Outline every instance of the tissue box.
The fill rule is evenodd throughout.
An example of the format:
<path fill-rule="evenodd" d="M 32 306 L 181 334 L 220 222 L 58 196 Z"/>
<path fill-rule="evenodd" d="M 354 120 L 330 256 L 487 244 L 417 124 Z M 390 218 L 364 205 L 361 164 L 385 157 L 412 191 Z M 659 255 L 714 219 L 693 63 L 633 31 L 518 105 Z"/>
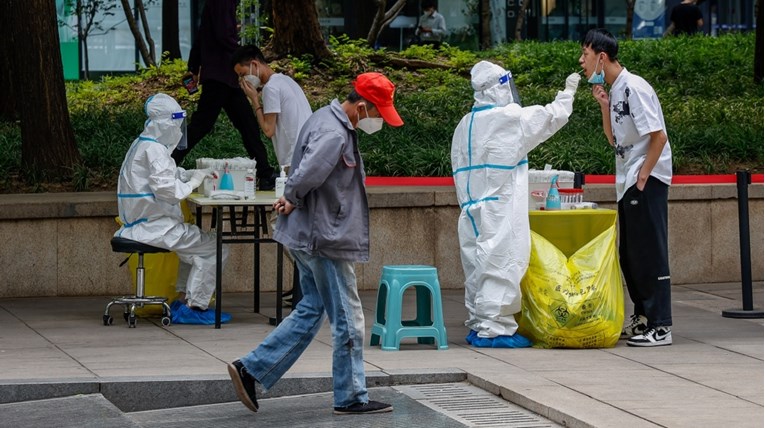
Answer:
<path fill-rule="evenodd" d="M 538 205 L 544 206 L 544 198 L 540 201 L 536 200 L 532 194 L 534 192 L 540 193 L 546 197 L 548 191 L 553 177 L 557 175 L 558 177 L 557 183 L 559 188 L 573 188 L 574 182 L 574 172 L 570 171 L 556 170 L 541 170 L 529 169 L 529 181 L 528 186 L 529 190 L 528 201 L 528 210 L 536 210 L 540 208 Z"/>
<path fill-rule="evenodd" d="M 200 158 L 196 159 L 196 169 L 206 169 L 210 168 L 216 171 L 217 179 L 205 179 L 198 189 L 198 192 L 207 195 L 213 190 L 220 190 L 220 181 L 227 165 L 229 173 L 232 177 L 234 185 L 234 190 L 244 192 L 244 180 L 248 169 L 252 169 L 254 174 L 256 171 L 256 161 L 251 159 L 241 158 L 222 159 Z"/>

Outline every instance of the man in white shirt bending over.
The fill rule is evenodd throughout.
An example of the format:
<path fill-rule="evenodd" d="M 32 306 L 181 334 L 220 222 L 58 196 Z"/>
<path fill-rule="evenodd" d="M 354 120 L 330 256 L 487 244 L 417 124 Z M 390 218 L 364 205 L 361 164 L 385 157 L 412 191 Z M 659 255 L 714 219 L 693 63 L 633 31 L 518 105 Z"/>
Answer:
<path fill-rule="evenodd" d="M 304 93 L 300 87 L 292 78 L 281 73 L 276 73 L 268 64 L 259 48 L 253 45 L 248 45 L 240 48 L 233 53 L 232 62 L 234 70 L 240 78 L 240 85 L 250 100 L 257 120 L 264 134 L 272 140 L 273 145 L 279 165 L 286 166 L 285 170 L 289 168 L 298 134 L 304 123 L 312 113 L 310 105 Z M 258 96 L 258 91 L 262 91 L 262 104 Z"/>

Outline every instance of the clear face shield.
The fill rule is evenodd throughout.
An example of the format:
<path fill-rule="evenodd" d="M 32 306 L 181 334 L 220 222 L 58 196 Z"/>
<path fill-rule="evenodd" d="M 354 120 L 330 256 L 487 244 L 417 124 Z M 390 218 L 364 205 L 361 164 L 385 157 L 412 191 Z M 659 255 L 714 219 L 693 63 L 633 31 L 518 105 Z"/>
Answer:
<path fill-rule="evenodd" d="M 186 114 L 185 110 L 180 112 L 172 113 L 171 118 L 174 121 L 178 120 L 181 121 L 180 130 L 182 135 L 180 140 L 175 149 L 181 150 L 185 150 L 188 146 L 187 141 L 187 125 Z"/>
<path fill-rule="evenodd" d="M 512 76 L 512 74 L 509 70 L 507 73 L 499 78 L 499 85 L 506 85 L 510 91 L 512 98 L 512 103 L 521 104 L 519 95 Z"/>

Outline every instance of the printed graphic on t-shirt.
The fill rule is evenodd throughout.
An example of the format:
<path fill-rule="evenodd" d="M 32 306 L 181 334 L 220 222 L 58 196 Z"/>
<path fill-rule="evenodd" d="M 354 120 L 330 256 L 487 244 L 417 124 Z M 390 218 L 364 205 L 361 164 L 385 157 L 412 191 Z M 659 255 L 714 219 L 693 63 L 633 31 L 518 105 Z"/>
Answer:
<path fill-rule="evenodd" d="M 620 145 L 615 142 L 614 148 L 616 156 L 622 158 L 620 159 L 625 159 L 626 153 L 632 149 L 634 145 L 624 146 Z"/>
<path fill-rule="evenodd" d="M 623 118 L 630 115 L 630 108 L 628 100 L 630 95 L 630 90 L 628 86 L 625 90 L 625 95 L 623 101 L 618 101 L 613 107 L 613 111 L 616 115 L 615 117 L 615 121 L 620 124 L 623 123 Z"/>

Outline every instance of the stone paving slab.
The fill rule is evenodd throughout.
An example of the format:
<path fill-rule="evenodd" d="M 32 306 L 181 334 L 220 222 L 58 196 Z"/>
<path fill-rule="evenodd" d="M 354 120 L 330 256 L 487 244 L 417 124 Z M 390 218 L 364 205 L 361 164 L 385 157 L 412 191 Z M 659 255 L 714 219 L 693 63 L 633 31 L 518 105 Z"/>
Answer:
<path fill-rule="evenodd" d="M 372 387 L 427 382 L 429 377 L 444 376 L 436 382 L 458 382 L 463 380 L 569 427 L 655 426 L 682 427 L 708 426 L 708 421 L 735 427 L 763 426 L 763 319 L 723 319 L 719 310 L 740 305 L 740 284 L 673 285 L 673 346 L 657 348 L 629 348 L 621 341 L 611 349 L 480 349 L 465 345 L 464 304 L 461 290 L 443 290 L 444 313 L 450 348 L 443 351 L 411 341 L 403 342 L 400 351 L 386 351 L 364 344 L 365 365 Z M 265 315 L 252 313 L 250 293 L 226 294 L 226 310 L 234 313 L 234 321 L 217 330 L 204 326 L 172 326 L 165 329 L 152 319 L 141 319 L 136 330 L 120 325 L 104 327 L 100 320 L 107 297 L 0 299 L 0 402 L 14 402 L 79 394 L 105 393 L 122 410 L 148 409 L 146 401 L 160 407 L 234 401 L 225 367 L 227 362 L 246 354 L 272 330 Z M 331 368 L 331 337 L 326 324 L 304 355 L 272 391 L 272 397 L 329 391 Z M 374 318 L 375 294 L 361 293 L 368 329 Z M 755 283 L 754 300 L 759 307 L 763 301 L 762 283 Z M 273 303 L 264 293 L 263 308 Z M 143 403 L 130 397 L 146 397 Z"/>
<path fill-rule="evenodd" d="M 0 404 L 0 425 L 7 427 L 27 428 L 44 427 L 69 428 L 140 428 L 141 426 L 125 415 L 110 402 L 100 394 L 92 394 L 52 399 L 6 404 Z"/>

